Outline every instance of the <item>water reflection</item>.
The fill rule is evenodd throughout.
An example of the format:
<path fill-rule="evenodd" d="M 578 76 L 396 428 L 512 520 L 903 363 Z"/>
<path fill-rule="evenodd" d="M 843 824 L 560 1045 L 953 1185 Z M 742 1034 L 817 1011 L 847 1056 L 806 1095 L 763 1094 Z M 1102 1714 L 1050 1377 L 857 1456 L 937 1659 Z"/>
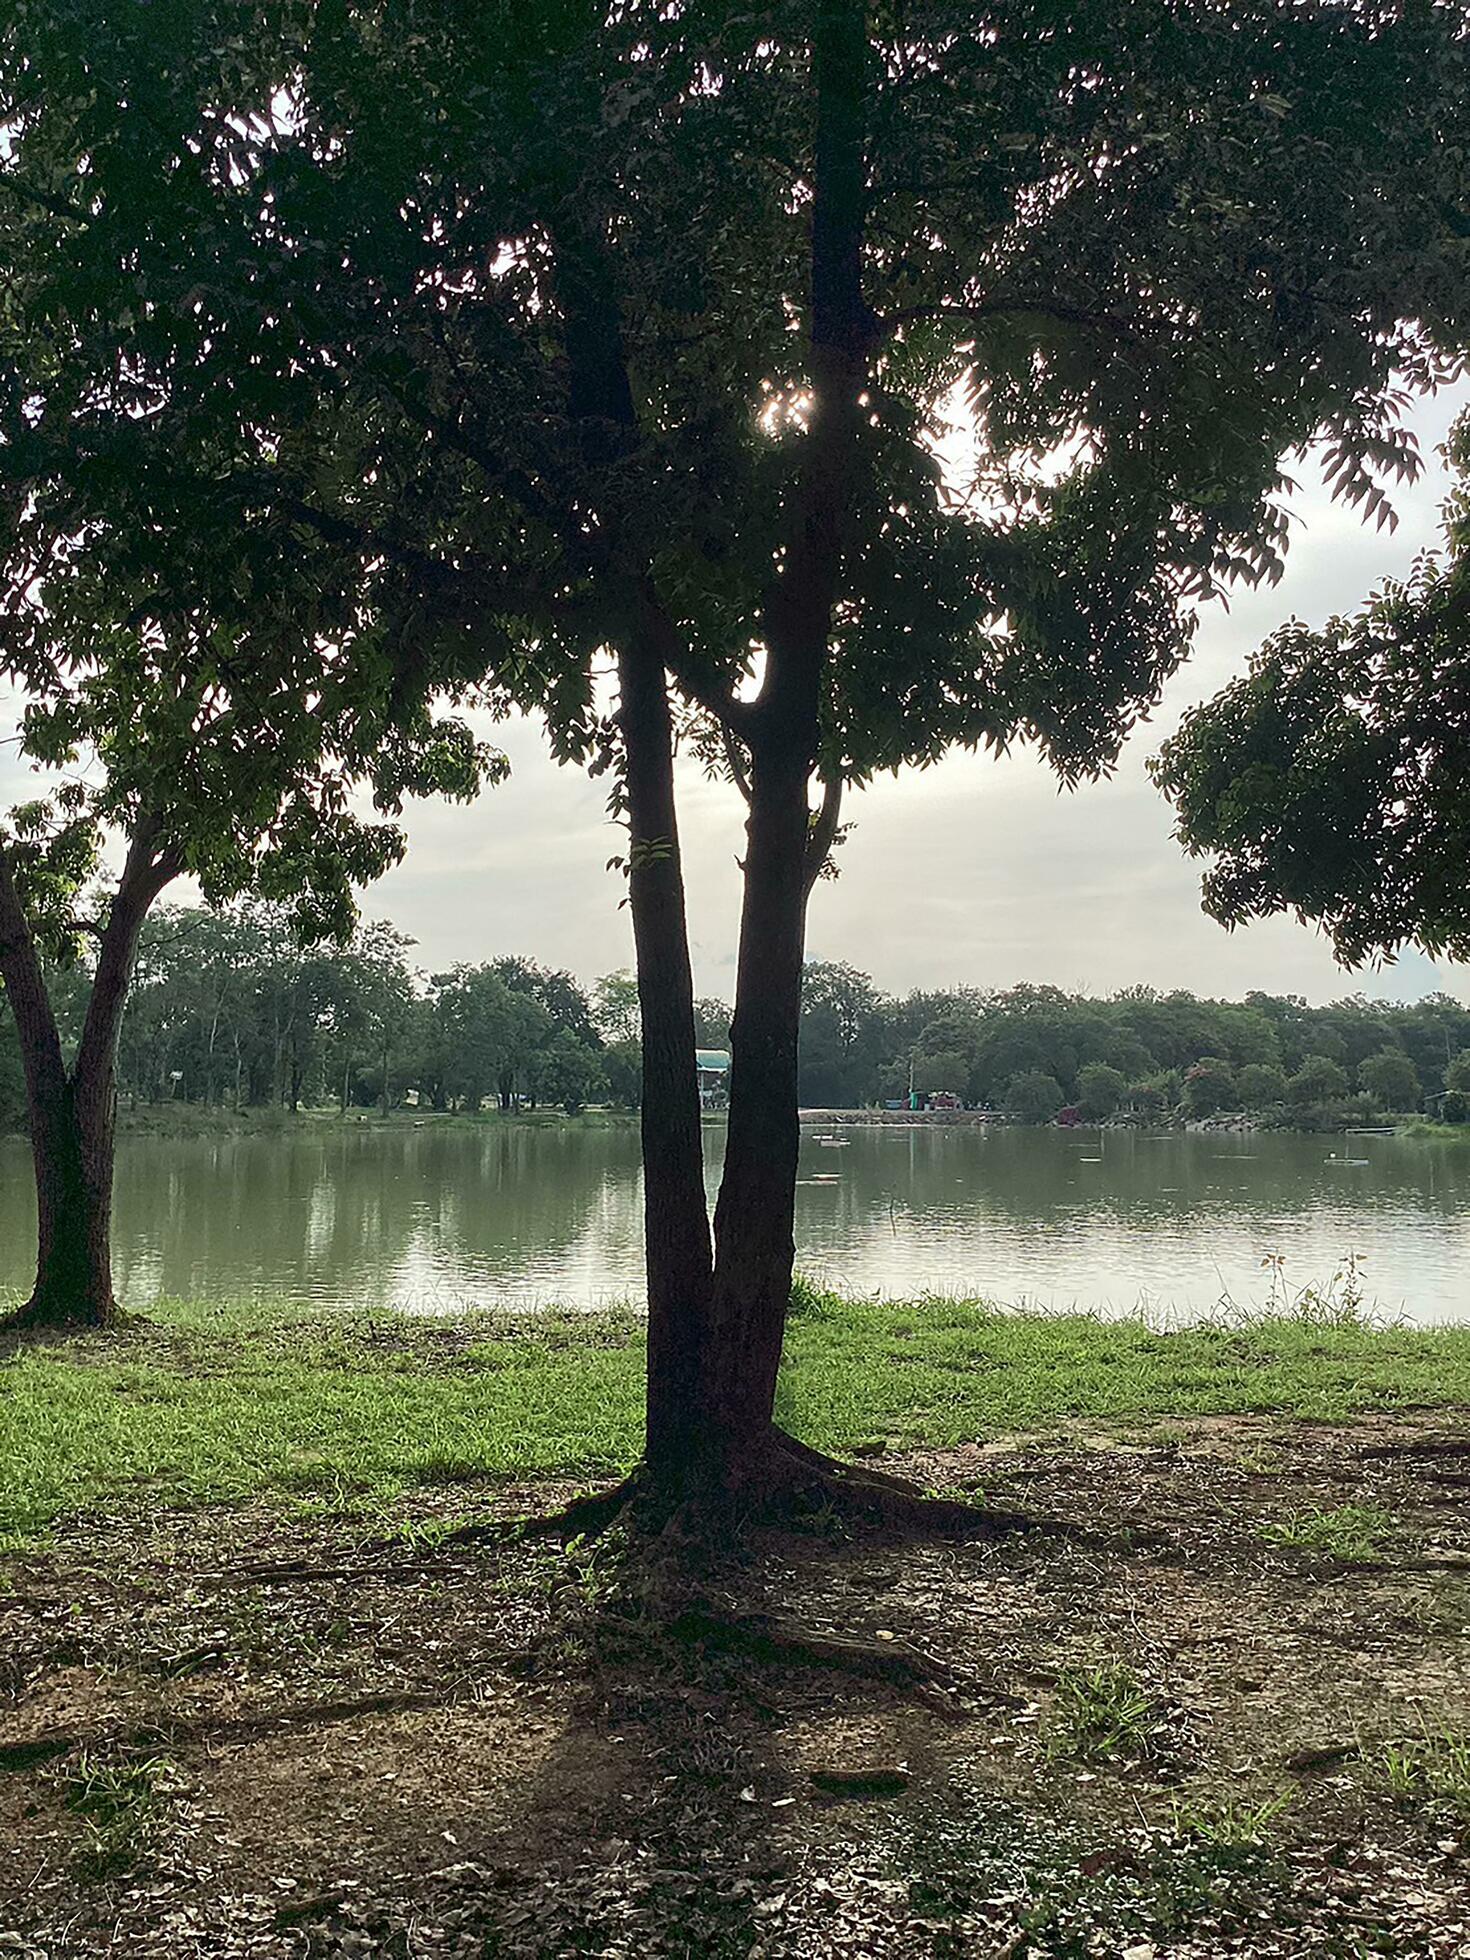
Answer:
<path fill-rule="evenodd" d="M 1464 1279 L 1470 1247 L 1470 1150 L 1388 1138 L 1234 1137 L 890 1128 L 849 1130 L 844 1150 L 805 1139 L 798 1202 L 799 1255 L 805 1268 L 852 1287 L 907 1295 L 927 1288 L 1107 1311 L 1206 1312 L 1224 1291 L 1245 1302 L 1265 1294 L 1264 1256 L 1281 1252 L 1294 1282 L 1323 1281 L 1348 1251 L 1365 1259 L 1369 1285 L 1386 1307 L 1418 1319 L 1470 1318 Z M 633 1128 L 454 1128 L 405 1124 L 388 1128 L 321 1126 L 273 1135 L 180 1140 L 124 1138 L 117 1190 L 117 1278 L 125 1299 L 140 1305 L 163 1294 L 223 1298 L 272 1292 L 334 1305 L 599 1302 L 640 1292 L 642 1250 L 637 1138 Z M 24 1143 L 0 1141 L 0 1285 L 24 1285 L 33 1242 L 33 1202 Z M 709 1131 L 711 1192 L 718 1175 L 719 1131 Z"/>

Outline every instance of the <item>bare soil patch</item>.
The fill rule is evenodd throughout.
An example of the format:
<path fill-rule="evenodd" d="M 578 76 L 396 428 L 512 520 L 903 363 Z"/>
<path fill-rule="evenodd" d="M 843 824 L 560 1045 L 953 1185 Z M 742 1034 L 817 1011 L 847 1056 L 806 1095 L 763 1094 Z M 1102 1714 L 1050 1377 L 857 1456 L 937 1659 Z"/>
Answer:
<path fill-rule="evenodd" d="M 919 1699 L 898 1684 L 673 1639 L 618 1571 L 616 1545 L 566 1554 L 536 1543 L 438 1544 L 439 1526 L 470 1507 L 514 1515 L 566 1497 L 559 1488 L 420 1491 L 383 1524 L 252 1507 L 83 1520 L 7 1570 L 0 1622 L 0 1953 L 163 1960 L 308 1956 L 789 1956 L 789 1960 L 1049 1956 L 1400 1955 L 1459 1960 L 1470 1950 L 1470 1744 L 1470 1582 L 1470 1420 L 1442 1413 L 1332 1428 L 1221 1420 L 911 1457 L 891 1467 L 1064 1527 L 995 1543 L 918 1542 L 852 1533 L 833 1519 L 731 1548 L 710 1597 L 739 1610 L 778 1612 L 815 1631 L 909 1644 L 939 1664 L 946 1686 Z"/>

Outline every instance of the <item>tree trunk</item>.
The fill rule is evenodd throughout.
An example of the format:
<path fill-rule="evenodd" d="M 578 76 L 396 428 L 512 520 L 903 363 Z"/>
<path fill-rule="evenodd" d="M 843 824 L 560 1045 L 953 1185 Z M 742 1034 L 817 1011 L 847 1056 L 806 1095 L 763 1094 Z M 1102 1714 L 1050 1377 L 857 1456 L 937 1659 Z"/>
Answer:
<path fill-rule="evenodd" d="M 704 1183 L 693 988 L 675 801 L 672 733 L 665 670 L 656 650 L 636 628 L 618 660 L 630 834 L 629 857 L 630 904 L 635 938 L 642 1039 L 641 1141 L 643 1169 L 648 1336 L 645 1463 L 654 1482 L 671 1487 L 686 1480 L 701 1454 L 697 1392 L 704 1358 L 711 1285 L 711 1245 Z"/>
<path fill-rule="evenodd" d="M 801 753 L 753 761 L 735 1011 L 731 1029 L 731 1075 L 725 1165 L 715 1217 L 715 1264 L 711 1329 L 702 1376 L 700 1419 L 708 1470 L 719 1483 L 732 1484 L 758 1469 L 770 1428 L 794 1263 L 794 1207 L 799 1148 L 797 1058 L 806 907 L 807 759 Z"/>
<path fill-rule="evenodd" d="M 822 686 L 850 533 L 873 319 L 862 299 L 861 274 L 865 203 L 864 100 L 868 53 L 865 0 L 819 0 L 813 44 L 815 119 L 810 311 L 812 400 L 801 475 L 793 495 L 786 557 L 765 608 L 766 671 L 749 733 L 750 792 L 725 1165 L 715 1217 L 715 1262 L 711 1330 L 701 1381 L 702 1436 L 708 1469 L 727 1487 L 761 1476 L 767 1459 L 794 1257 L 794 1215 L 799 1136 L 797 1056 L 807 894 L 835 833 L 839 802 L 830 790 L 814 829 L 807 788 L 819 744 Z"/>
<path fill-rule="evenodd" d="M 38 954 L 4 854 L 0 849 L 0 967 L 20 1035 L 37 1191 L 38 1239 L 37 1272 L 33 1293 L 11 1324 L 29 1326 L 109 1326 L 120 1317 L 112 1286 L 110 1246 L 115 1129 L 117 1040 L 139 935 L 149 907 L 178 868 L 168 852 L 155 857 L 156 827 L 144 819 L 135 834 L 103 934 L 77 1058 L 68 1074 Z"/>

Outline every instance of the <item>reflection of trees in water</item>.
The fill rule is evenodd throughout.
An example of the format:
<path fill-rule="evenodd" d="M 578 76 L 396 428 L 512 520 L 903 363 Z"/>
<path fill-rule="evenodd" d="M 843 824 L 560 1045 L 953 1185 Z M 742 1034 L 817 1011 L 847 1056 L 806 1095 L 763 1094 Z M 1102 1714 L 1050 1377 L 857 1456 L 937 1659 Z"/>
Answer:
<path fill-rule="evenodd" d="M 987 1134 L 967 1126 L 845 1130 L 851 1147 L 840 1152 L 803 1140 L 802 1179 L 840 1172 L 837 1186 L 803 1188 L 802 1219 L 819 1231 L 825 1219 L 850 1227 L 887 1212 L 1000 1220 L 1033 1228 L 1089 1208 L 1117 1213 L 1146 1230 L 1150 1221 L 1254 1214 L 1272 1218 L 1353 1204 L 1363 1209 L 1429 1209 L 1448 1216 L 1462 1212 L 1470 1196 L 1470 1153 L 1433 1152 L 1409 1140 L 1290 1135 L 1172 1134 L 1156 1137 L 1129 1131 L 998 1129 Z M 1333 1154 L 1370 1158 L 1366 1167 L 1333 1166 Z"/>
<path fill-rule="evenodd" d="M 23 1139 L 0 1136 L 0 1289 L 15 1288 L 27 1293 L 34 1277 L 36 1215 L 35 1190 L 29 1147 Z"/>
<path fill-rule="evenodd" d="M 935 1128 L 846 1131 L 851 1147 L 833 1151 L 804 1140 L 802 1177 L 838 1173 L 837 1183 L 798 1190 L 797 1240 L 808 1268 L 896 1294 L 932 1283 L 1018 1285 L 1031 1248 L 1046 1245 L 1057 1279 L 1081 1299 L 1128 1292 L 1143 1264 L 1198 1268 L 1224 1246 L 1243 1257 L 1314 1237 L 1328 1265 L 1346 1249 L 1356 1221 L 1376 1221 L 1401 1244 L 1369 1277 L 1392 1301 L 1414 1296 L 1449 1260 L 1446 1236 L 1470 1227 L 1470 1152 L 1406 1141 L 1290 1136 L 1173 1135 L 1159 1141 L 1128 1132 L 997 1131 Z M 641 1291 L 642 1250 L 636 1132 L 555 1126 L 415 1127 L 291 1130 L 275 1136 L 123 1140 L 118 1177 L 118 1279 L 135 1304 L 163 1294 L 222 1298 L 268 1291 L 360 1304 L 565 1297 L 583 1303 Z M 0 1139 L 0 1286 L 26 1286 L 34 1242 L 34 1200 L 25 1144 Z M 1331 1167 L 1332 1151 L 1370 1157 L 1368 1168 Z M 721 1134 L 706 1136 L 710 1181 L 717 1179 Z M 1319 1278 L 1302 1256 L 1292 1276 Z"/>
<path fill-rule="evenodd" d="M 136 1139 L 124 1143 L 118 1175 L 119 1275 L 136 1298 L 158 1293 L 217 1297 L 269 1287 L 327 1300 L 385 1304 L 412 1292 L 474 1296 L 481 1287 L 524 1293 L 539 1273 L 542 1293 L 555 1291 L 555 1272 L 568 1265 L 607 1270 L 592 1292 L 637 1284 L 637 1269 L 627 1272 L 625 1247 L 641 1250 L 637 1223 L 636 1136 L 629 1131 L 583 1132 L 556 1128 L 452 1129 L 429 1126 L 195 1141 Z"/>

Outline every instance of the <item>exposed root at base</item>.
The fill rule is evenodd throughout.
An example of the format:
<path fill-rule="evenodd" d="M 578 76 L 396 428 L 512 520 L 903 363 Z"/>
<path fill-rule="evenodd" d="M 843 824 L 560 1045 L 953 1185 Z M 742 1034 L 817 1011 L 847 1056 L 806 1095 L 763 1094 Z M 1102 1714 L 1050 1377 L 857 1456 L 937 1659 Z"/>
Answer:
<path fill-rule="evenodd" d="M 670 1548 L 727 1535 L 730 1525 L 781 1524 L 828 1509 L 860 1521 L 902 1531 L 977 1540 L 996 1539 L 1043 1528 L 1024 1514 L 926 1494 L 917 1485 L 890 1474 L 831 1458 L 775 1428 L 737 1479 L 700 1478 L 696 1471 L 687 1486 L 673 1491 L 661 1486 L 641 1467 L 607 1490 L 583 1495 L 550 1514 L 466 1525 L 448 1534 L 442 1546 L 532 1538 L 593 1540 L 626 1520 L 642 1538 L 655 1537 Z"/>
<path fill-rule="evenodd" d="M 943 1666 L 906 1641 L 881 1642 L 810 1629 L 783 1617 L 771 1615 L 737 1615 L 718 1612 L 705 1605 L 687 1605 L 666 1628 L 671 1637 L 759 1660 L 839 1670 L 900 1688 L 947 1717 L 958 1719 L 964 1714 L 953 1697 L 953 1680 Z"/>
<path fill-rule="evenodd" d="M 779 1429 L 772 1436 L 772 1451 L 778 1470 L 777 1494 L 822 1503 L 887 1527 L 974 1539 L 996 1539 L 1042 1528 L 1025 1514 L 929 1495 L 910 1481 L 864 1466 L 845 1463 L 815 1450 Z"/>
<path fill-rule="evenodd" d="M 442 1546 L 482 1542 L 544 1538 L 566 1540 L 598 1537 L 636 1504 L 647 1486 L 641 1472 L 635 1471 L 607 1490 L 580 1495 L 554 1512 L 513 1519 L 489 1521 L 457 1528 L 439 1541 Z"/>
<path fill-rule="evenodd" d="M 64 1339 L 83 1334 L 113 1332 L 147 1324 L 146 1317 L 115 1306 L 102 1318 L 88 1312 L 64 1313 L 31 1300 L 0 1318 L 0 1339 Z"/>

